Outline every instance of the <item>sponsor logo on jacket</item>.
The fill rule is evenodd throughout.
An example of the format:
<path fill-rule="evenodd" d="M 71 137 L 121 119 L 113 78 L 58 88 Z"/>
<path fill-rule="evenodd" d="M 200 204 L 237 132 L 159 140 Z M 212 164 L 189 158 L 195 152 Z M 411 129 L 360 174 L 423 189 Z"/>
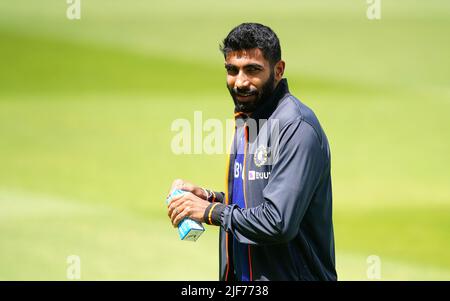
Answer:
<path fill-rule="evenodd" d="M 263 172 L 259 172 L 254 170 L 249 170 L 248 176 L 248 180 L 250 181 L 255 180 L 260 180 L 265 179 L 263 180 L 268 180 L 270 176 L 270 171 Z"/>

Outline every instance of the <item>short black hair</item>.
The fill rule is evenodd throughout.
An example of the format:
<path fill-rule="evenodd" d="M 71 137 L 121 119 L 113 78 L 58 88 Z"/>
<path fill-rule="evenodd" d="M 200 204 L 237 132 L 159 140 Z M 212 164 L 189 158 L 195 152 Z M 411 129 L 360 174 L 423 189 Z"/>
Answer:
<path fill-rule="evenodd" d="M 273 65 L 281 59 L 281 49 L 278 37 L 272 29 L 264 25 L 257 23 L 242 23 L 231 30 L 227 37 L 223 41 L 221 46 L 220 44 L 220 49 L 226 59 L 228 52 L 258 48 L 261 50 L 265 59 L 267 60 Z"/>

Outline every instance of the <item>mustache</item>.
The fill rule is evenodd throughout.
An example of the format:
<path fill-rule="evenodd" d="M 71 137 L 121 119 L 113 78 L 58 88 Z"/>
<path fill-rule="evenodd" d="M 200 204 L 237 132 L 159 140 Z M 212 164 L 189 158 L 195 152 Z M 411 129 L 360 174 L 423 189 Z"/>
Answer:
<path fill-rule="evenodd" d="M 257 89 L 253 89 L 249 88 L 250 89 L 244 89 L 235 87 L 229 90 L 235 95 L 244 96 L 251 96 L 259 94 Z"/>

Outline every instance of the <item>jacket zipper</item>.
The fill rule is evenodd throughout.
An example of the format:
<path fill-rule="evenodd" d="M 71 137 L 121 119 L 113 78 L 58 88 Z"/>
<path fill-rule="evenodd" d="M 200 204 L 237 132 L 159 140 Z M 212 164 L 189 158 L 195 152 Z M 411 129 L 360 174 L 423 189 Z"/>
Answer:
<path fill-rule="evenodd" d="M 246 168 L 246 162 L 248 147 L 248 128 L 246 122 L 244 124 L 244 144 L 245 142 L 244 149 L 244 162 L 242 171 L 243 175 L 242 180 L 243 178 L 243 185 L 244 199 L 245 207 L 248 208 L 246 198 L 246 172 L 245 174 Z M 251 252 L 250 245 L 248 245 L 248 255 L 249 269 L 249 273 L 250 281 L 254 280 L 253 279 L 252 269 L 252 265 Z"/>

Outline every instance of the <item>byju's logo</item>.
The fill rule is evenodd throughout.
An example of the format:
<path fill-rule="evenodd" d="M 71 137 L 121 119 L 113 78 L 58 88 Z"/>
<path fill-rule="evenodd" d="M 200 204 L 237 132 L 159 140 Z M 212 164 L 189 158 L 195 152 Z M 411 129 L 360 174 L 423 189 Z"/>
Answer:
<path fill-rule="evenodd" d="M 237 178 L 243 178 L 243 167 L 242 163 L 235 162 L 234 169 L 234 177 Z"/>
<path fill-rule="evenodd" d="M 258 180 L 263 179 L 268 180 L 270 176 L 270 171 L 266 172 L 259 172 L 252 170 L 250 170 L 248 174 L 248 180 L 252 181 L 253 180 Z"/>

